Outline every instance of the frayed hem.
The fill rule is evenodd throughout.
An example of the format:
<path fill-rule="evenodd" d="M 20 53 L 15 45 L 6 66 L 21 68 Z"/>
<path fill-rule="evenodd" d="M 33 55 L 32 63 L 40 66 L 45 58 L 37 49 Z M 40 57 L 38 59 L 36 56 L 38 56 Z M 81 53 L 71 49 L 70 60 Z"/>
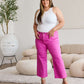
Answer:
<path fill-rule="evenodd" d="M 38 74 L 36 75 L 43 78 L 48 77 L 48 75 L 44 75 L 46 76 L 38 75 Z"/>
<path fill-rule="evenodd" d="M 60 79 L 67 78 L 67 76 L 63 77 L 55 77 L 57 76 L 54 77 L 55 79 L 58 78 Z"/>

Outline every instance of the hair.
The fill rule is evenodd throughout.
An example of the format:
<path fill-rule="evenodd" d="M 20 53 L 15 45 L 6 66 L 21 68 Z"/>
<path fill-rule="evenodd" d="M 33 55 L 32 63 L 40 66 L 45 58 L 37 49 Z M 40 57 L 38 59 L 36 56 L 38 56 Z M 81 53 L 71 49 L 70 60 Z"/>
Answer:
<path fill-rule="evenodd" d="M 37 19 L 39 23 L 42 23 L 41 18 L 44 13 L 43 5 L 42 4 L 42 0 L 40 0 L 40 11 L 38 15 Z M 49 0 L 49 7 L 54 7 L 52 0 Z"/>

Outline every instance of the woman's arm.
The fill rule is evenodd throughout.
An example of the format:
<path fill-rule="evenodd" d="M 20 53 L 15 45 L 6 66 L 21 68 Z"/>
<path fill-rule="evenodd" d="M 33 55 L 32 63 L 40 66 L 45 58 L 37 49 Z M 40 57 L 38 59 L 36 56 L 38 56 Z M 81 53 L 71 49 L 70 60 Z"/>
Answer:
<path fill-rule="evenodd" d="M 59 24 L 58 24 L 53 28 L 54 30 L 55 31 L 63 27 L 65 22 L 64 21 L 64 17 L 62 11 L 57 7 L 55 7 L 53 8 L 55 13 L 57 17 L 57 19 L 59 22 Z"/>
<path fill-rule="evenodd" d="M 36 16 L 39 10 L 39 8 L 35 13 L 34 20 L 33 28 L 34 30 L 34 34 L 37 30 L 37 25 L 39 24 L 36 24 Z"/>

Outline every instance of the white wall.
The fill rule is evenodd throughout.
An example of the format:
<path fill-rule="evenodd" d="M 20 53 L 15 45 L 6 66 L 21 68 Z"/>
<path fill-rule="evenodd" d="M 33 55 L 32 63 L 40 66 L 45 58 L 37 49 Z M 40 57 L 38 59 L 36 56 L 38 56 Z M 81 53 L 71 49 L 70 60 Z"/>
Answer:
<path fill-rule="evenodd" d="M 62 29 L 58 30 L 59 34 L 60 44 L 66 44 L 77 43 L 81 44 L 80 43 L 84 44 L 84 38 L 83 40 L 84 32 L 84 23 L 83 25 L 84 17 L 83 17 L 84 13 L 83 10 L 82 12 L 84 0 L 78 1 L 80 0 L 73 0 L 75 1 L 69 0 L 63 0 L 65 1 L 59 0 L 54 0 L 55 4 L 54 2 L 54 5 L 59 7 L 63 13 L 65 20 L 65 25 Z M 36 1 L 38 0 L 18 0 L 19 9 L 18 12 L 18 20 L 19 21 L 15 22 L 15 33 L 19 41 L 19 48 L 17 54 L 17 58 L 18 60 L 21 59 L 22 55 L 22 52 L 26 49 L 30 48 L 35 44 L 35 40 L 33 28 L 34 16 L 35 12 L 39 7 L 40 6 L 39 3 L 40 0 Z M 76 29 L 76 28 L 80 28 L 81 29 Z M 81 9 L 81 10 L 78 9 L 82 8 Z M 81 15 L 82 13 L 83 15 Z"/>
<path fill-rule="evenodd" d="M 84 0 L 79 1 L 81 0 L 54 0 L 55 3 L 54 4 L 59 7 L 62 11 L 64 15 L 65 21 L 66 24 L 65 24 L 64 28 L 81 28 L 79 27 L 84 28 L 84 22 L 83 24 L 84 20 L 84 13 L 83 8 L 84 10 L 84 3 L 83 5 L 84 1 Z"/>

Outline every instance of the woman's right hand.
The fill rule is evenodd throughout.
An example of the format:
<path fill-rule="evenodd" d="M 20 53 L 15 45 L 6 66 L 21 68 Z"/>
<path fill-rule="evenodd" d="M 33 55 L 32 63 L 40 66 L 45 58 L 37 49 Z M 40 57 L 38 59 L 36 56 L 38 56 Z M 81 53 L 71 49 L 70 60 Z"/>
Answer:
<path fill-rule="evenodd" d="M 39 35 L 40 35 L 38 31 L 35 31 L 35 38 L 39 39 Z"/>

